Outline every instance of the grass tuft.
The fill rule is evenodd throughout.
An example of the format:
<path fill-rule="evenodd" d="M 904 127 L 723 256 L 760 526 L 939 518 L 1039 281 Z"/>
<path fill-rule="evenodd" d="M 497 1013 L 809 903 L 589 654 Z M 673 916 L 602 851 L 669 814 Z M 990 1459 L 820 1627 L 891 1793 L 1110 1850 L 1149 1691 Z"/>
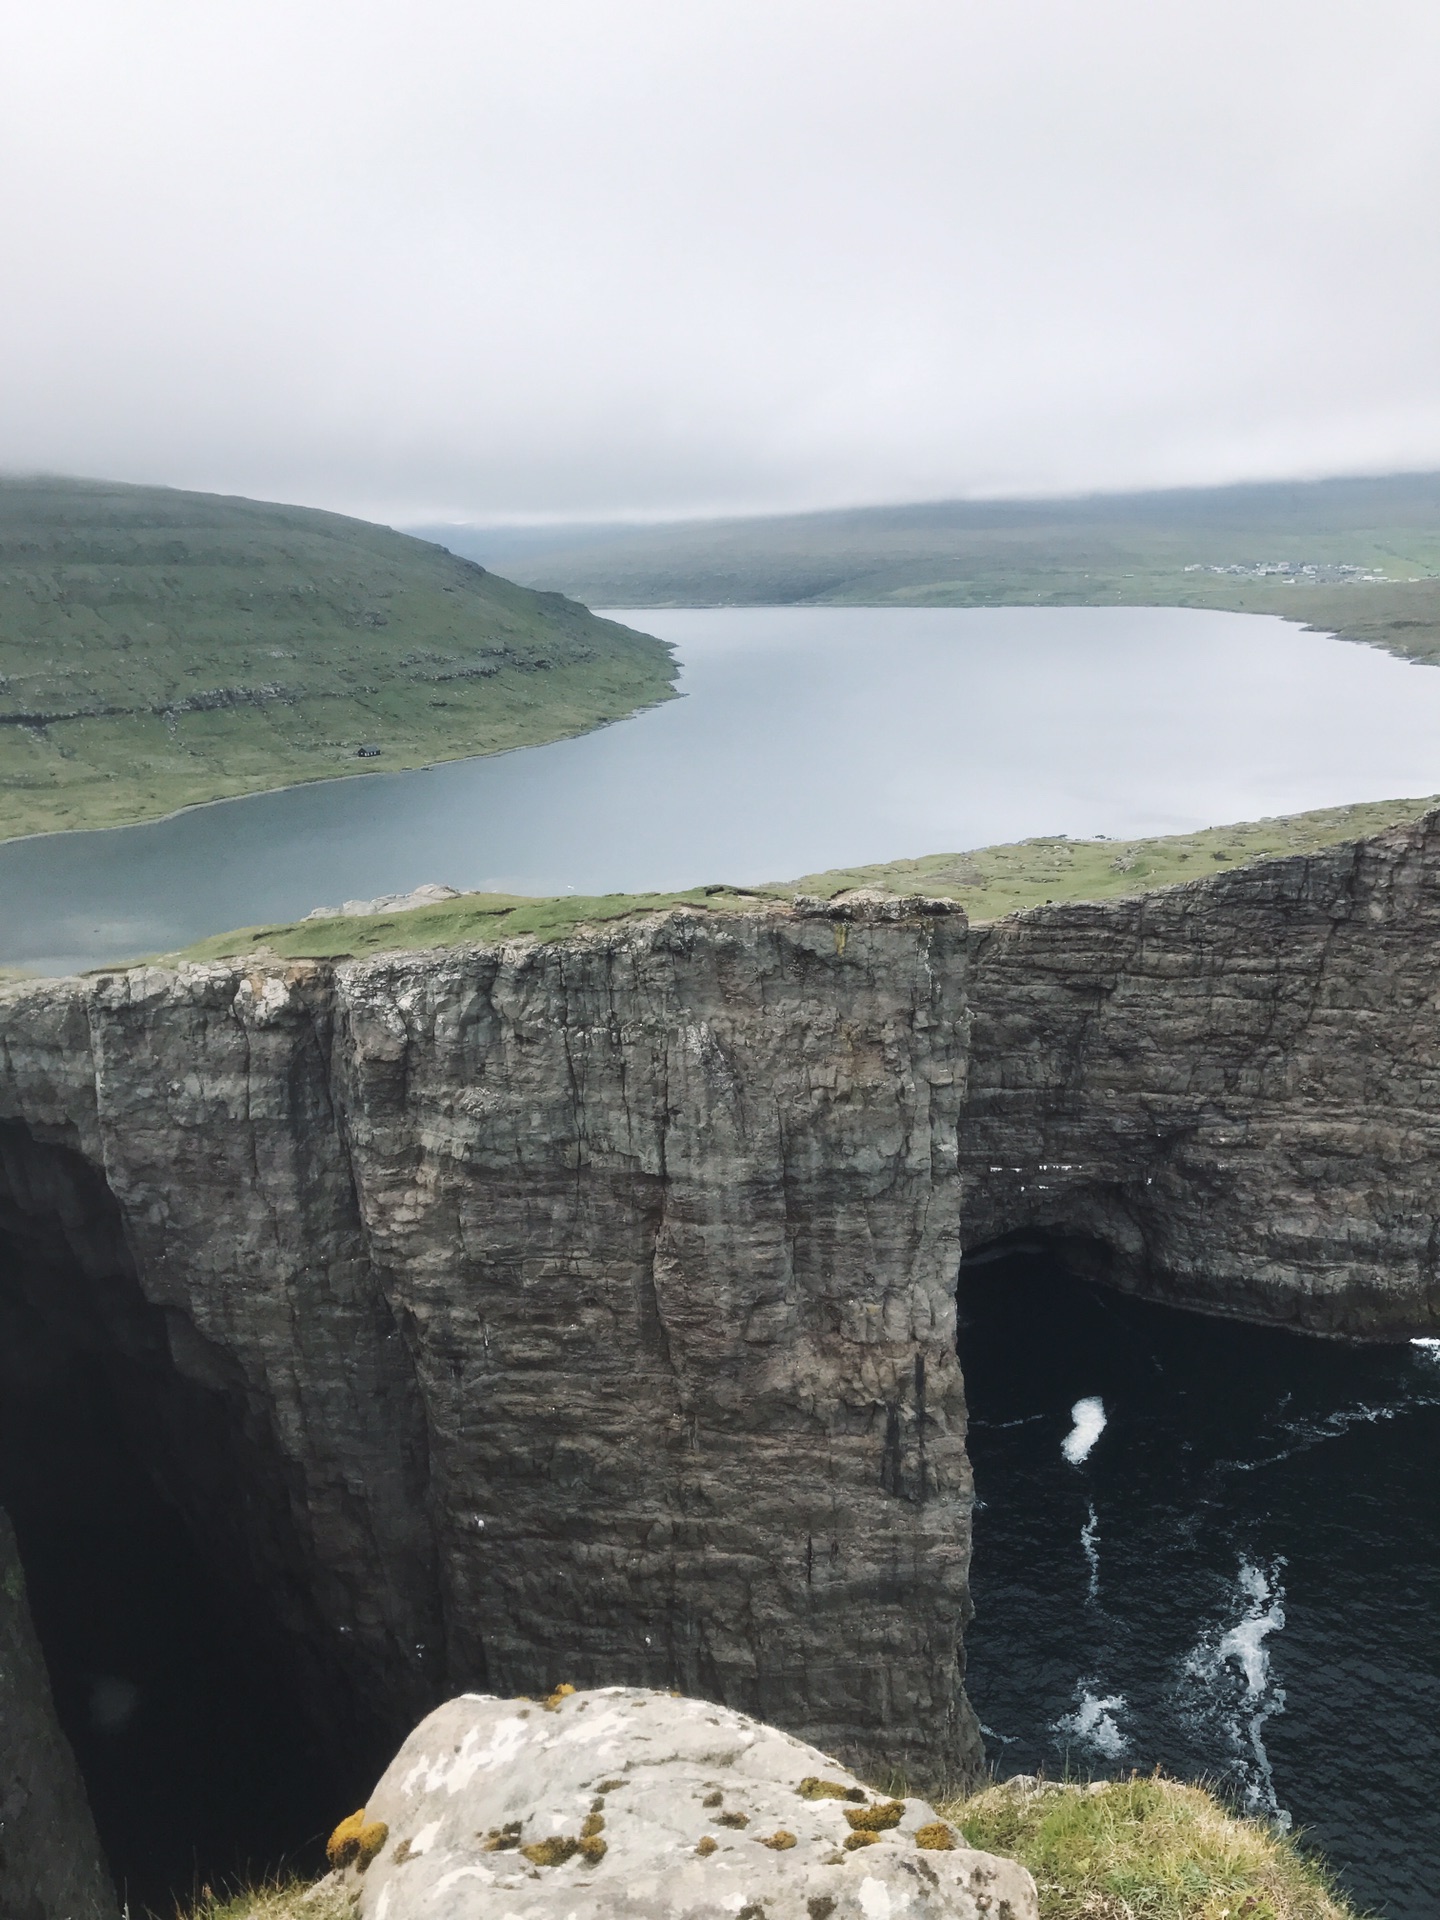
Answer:
<path fill-rule="evenodd" d="M 353 1909 L 348 1892 L 339 1886 L 327 1889 L 305 1879 L 283 1875 L 254 1886 L 217 1893 L 206 1887 L 192 1904 L 175 1909 L 175 1920 L 353 1920 Z"/>
<path fill-rule="evenodd" d="M 1355 1910 L 1336 1891 L 1326 1871 L 1288 1836 L 1264 1822 L 1235 1815 L 1207 1790 L 1156 1776 L 1082 1785 L 1016 1780 L 993 1786 L 940 1808 L 973 1846 L 1020 1860 L 1037 1879 L 1041 1920 L 1355 1920 Z"/>

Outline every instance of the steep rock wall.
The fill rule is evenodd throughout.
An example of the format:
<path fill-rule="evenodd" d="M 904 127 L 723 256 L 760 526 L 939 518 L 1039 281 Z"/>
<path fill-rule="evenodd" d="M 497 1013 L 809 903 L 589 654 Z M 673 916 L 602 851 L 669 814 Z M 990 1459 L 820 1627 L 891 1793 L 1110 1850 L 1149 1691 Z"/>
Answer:
<path fill-rule="evenodd" d="M 519 1691 L 566 1680 L 678 1685 L 757 1713 L 868 1763 L 964 1769 L 979 1751 L 959 1680 L 970 1491 L 953 1329 L 958 1226 L 955 1138 L 964 1081 L 964 917 L 887 911 L 843 926 L 789 914 L 733 921 L 683 915 L 549 946 L 393 957 L 358 965 L 144 970 L 10 991 L 0 1014 L 11 1212 L 66 1220 L 37 1167 L 58 1154 L 100 1171 L 122 1217 L 131 1275 L 95 1275 L 90 1297 L 134 1285 L 163 1324 L 173 1372 L 214 1411 L 149 1453 L 219 1567 L 242 1565 L 313 1656 L 316 1695 L 372 1702 L 387 1738 L 457 1686 Z"/>
<path fill-rule="evenodd" d="M 382 1754 L 432 1701 L 465 1685 L 512 1693 L 564 1680 L 680 1686 L 753 1712 L 866 1764 L 964 1770 L 979 1754 L 961 1683 L 970 1493 L 952 1315 L 959 1252 L 1041 1235 L 1110 1283 L 1199 1308 L 1368 1339 L 1434 1330 L 1440 1318 L 1440 826 L 1433 818 L 1356 845 L 1221 875 L 1139 900 L 1044 909 L 967 933 L 962 916 L 891 903 L 720 919 L 683 913 L 546 945 L 396 956 L 342 966 L 257 962 L 29 985 L 0 993 L 0 1285 L 131 1355 L 133 1436 L 220 1574 L 265 1600 L 323 1719 Z"/>
<path fill-rule="evenodd" d="M 1440 1329 L 1440 814 L 1365 841 L 1246 868 L 1130 901 L 1042 908 L 972 931 L 968 992 L 972 1023 L 968 1100 L 960 1134 L 966 1248 L 1040 1233 L 1100 1280 L 1176 1304 L 1338 1336 L 1383 1340 Z"/>

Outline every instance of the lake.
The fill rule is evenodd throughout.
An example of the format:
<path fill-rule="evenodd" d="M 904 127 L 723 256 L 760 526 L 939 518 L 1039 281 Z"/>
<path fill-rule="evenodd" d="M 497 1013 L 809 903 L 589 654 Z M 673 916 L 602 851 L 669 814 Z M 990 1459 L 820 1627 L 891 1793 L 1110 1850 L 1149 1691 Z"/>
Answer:
<path fill-rule="evenodd" d="M 1127 837 L 1440 790 L 1440 673 L 1272 618 L 1185 609 L 745 609 L 619 611 L 612 615 L 671 641 L 681 662 L 680 699 L 578 739 L 426 769 L 327 781 L 190 810 L 155 824 L 0 844 L 0 964 L 60 972 L 172 949 L 229 927 L 297 918 L 317 905 L 408 890 L 427 880 L 470 889 L 546 894 L 672 889 L 718 881 L 753 884 L 825 869 L 1058 833 Z"/>

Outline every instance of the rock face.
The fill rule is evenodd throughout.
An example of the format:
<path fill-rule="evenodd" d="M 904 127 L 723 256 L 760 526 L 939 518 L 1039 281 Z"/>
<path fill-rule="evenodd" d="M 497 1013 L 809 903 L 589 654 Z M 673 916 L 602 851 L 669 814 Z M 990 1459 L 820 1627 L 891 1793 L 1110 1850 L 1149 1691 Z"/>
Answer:
<path fill-rule="evenodd" d="M 974 1850 L 924 1802 L 875 1794 L 813 1747 L 725 1708 L 645 1690 L 611 1687 L 533 1702 L 469 1695 L 445 1703 L 413 1732 L 371 1796 L 349 1847 L 342 1883 L 358 1895 L 361 1920 L 467 1920 L 480 1911 L 510 1920 L 569 1920 L 569 1915 L 655 1920 L 901 1920 L 1036 1920 L 1034 1881 L 1019 1864 Z"/>
<path fill-rule="evenodd" d="M 146 1453 L 226 1581 L 246 1580 L 305 1652 L 296 1683 L 375 1716 L 358 1734 L 379 1757 L 424 1710 L 458 1686 L 542 1691 L 559 1680 L 675 1685 L 761 1714 L 867 1763 L 963 1771 L 979 1751 L 959 1681 L 970 1497 L 952 1295 L 959 1252 L 955 1136 L 964 1083 L 964 918 L 884 902 L 873 917 L 670 918 L 559 944 L 393 957 L 347 966 L 224 965 L 31 986 L 4 996 L 0 1215 L 35 1310 L 89 1314 L 90 1338 L 149 1355 L 148 1389 L 128 1396 Z"/>
<path fill-rule="evenodd" d="M 48 1678 L 27 1610 L 24 1579 L 10 1521 L 0 1512 L 0 1913 L 8 1920 L 116 1920 L 117 1908 L 75 1759 L 56 1719 Z"/>
<path fill-rule="evenodd" d="M 1325 1334 L 1377 1340 L 1436 1331 L 1440 1310 L 1440 814 L 1316 855 L 1278 860 L 1129 901 L 1038 909 L 972 932 L 968 992 L 972 1024 L 968 1099 L 960 1134 L 966 1248 L 1043 1234 L 1099 1279 L 1155 1299 Z"/>
<path fill-rule="evenodd" d="M 1366 1339 L 1435 1332 L 1440 1320 L 1440 817 L 1362 843 L 1238 871 L 1140 900 L 1041 910 L 967 933 L 962 916 L 885 898 L 732 918 L 682 913 L 547 944 L 395 956 L 337 966 L 259 961 L 29 985 L 0 992 L 0 1283 L 61 1337 L 115 1357 L 128 1435 L 225 1584 L 271 1618 L 321 1721 L 374 1766 L 427 1708 L 459 1689 L 542 1692 L 559 1681 L 675 1687 L 770 1720 L 864 1767 L 964 1775 L 980 1752 L 961 1684 L 971 1494 L 953 1330 L 959 1254 L 1040 1236 L 1115 1284 L 1187 1305 Z"/>

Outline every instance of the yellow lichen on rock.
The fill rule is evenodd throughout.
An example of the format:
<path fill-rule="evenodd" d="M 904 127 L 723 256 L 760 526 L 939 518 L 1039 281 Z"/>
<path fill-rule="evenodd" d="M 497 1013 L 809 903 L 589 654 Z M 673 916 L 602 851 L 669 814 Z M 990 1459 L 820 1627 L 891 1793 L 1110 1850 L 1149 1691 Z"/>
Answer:
<path fill-rule="evenodd" d="M 575 1694 L 576 1689 L 571 1683 L 561 1683 L 540 1703 L 545 1711 L 553 1712 L 557 1710 L 565 1699 Z"/>

